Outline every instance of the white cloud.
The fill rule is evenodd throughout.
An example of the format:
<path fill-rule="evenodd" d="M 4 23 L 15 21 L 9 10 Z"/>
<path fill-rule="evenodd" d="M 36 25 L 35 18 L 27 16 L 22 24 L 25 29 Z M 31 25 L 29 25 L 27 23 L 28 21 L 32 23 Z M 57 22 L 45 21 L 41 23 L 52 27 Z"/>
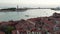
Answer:
<path fill-rule="evenodd" d="M 21 0 L 21 3 L 24 4 L 49 4 L 47 5 L 52 4 L 52 5 L 55 4 L 59 4 L 60 2 L 60 0 Z"/>
<path fill-rule="evenodd" d="M 0 4 L 17 4 L 19 2 L 16 0 L 0 0 Z"/>
<path fill-rule="evenodd" d="M 24 6 L 29 6 L 27 7 L 32 6 L 43 6 L 41 5 L 46 6 L 60 6 L 60 0 L 0 0 L 0 5 L 10 5 L 8 4 L 12 5 L 13 3 L 13 5 L 17 4 L 21 6 L 23 5 Z"/>

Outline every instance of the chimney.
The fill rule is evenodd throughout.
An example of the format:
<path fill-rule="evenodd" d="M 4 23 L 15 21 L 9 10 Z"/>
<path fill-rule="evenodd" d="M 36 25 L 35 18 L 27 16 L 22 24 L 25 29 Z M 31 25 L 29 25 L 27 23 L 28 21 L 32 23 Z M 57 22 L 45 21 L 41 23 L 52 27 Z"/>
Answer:
<path fill-rule="evenodd" d="M 17 29 L 17 34 L 21 34 L 20 33 Z"/>

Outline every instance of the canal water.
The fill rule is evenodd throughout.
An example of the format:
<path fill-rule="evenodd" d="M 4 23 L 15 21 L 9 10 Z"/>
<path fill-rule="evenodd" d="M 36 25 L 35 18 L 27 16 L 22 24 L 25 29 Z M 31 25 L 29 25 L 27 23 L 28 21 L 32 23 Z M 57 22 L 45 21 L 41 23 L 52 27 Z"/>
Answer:
<path fill-rule="evenodd" d="M 18 20 L 25 19 L 34 18 L 41 17 L 50 16 L 55 12 L 60 13 L 60 11 L 56 11 L 49 9 L 30 9 L 32 10 L 28 10 L 21 12 L 0 12 L 0 21 L 5 21 L 14 20 Z"/>

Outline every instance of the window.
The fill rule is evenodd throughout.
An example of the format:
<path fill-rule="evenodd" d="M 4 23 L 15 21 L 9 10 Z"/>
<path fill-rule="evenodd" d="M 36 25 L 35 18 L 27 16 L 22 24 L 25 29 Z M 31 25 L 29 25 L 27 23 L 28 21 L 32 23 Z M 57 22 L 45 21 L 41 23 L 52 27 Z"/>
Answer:
<path fill-rule="evenodd" d="M 60 27 L 56 27 L 55 26 L 54 31 L 56 31 L 60 30 Z"/>
<path fill-rule="evenodd" d="M 60 22 L 60 21 L 55 20 L 55 24 L 59 24 Z"/>

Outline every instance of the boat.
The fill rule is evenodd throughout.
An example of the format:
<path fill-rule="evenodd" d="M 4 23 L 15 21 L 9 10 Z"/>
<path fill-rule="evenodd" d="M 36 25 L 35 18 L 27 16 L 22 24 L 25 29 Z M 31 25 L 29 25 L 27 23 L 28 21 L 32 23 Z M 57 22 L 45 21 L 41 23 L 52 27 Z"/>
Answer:
<path fill-rule="evenodd" d="M 29 15 L 24 15 L 27 17 L 29 17 Z"/>

